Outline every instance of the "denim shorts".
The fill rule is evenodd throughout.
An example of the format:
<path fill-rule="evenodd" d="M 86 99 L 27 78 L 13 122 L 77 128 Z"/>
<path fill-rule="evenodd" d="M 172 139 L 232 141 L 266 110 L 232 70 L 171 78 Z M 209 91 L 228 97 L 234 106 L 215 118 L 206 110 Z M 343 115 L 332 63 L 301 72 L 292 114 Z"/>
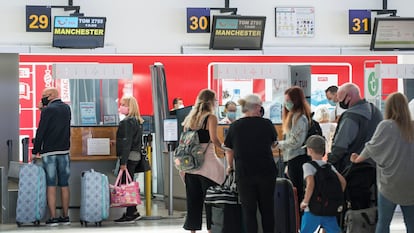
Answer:
<path fill-rule="evenodd" d="M 70 174 L 70 161 L 69 154 L 62 154 L 60 155 L 53 155 L 43 156 L 42 158 L 43 166 L 45 170 L 46 174 L 46 182 L 47 186 L 56 186 L 56 182 L 57 182 L 57 186 L 63 187 L 68 186 L 68 182 Z"/>

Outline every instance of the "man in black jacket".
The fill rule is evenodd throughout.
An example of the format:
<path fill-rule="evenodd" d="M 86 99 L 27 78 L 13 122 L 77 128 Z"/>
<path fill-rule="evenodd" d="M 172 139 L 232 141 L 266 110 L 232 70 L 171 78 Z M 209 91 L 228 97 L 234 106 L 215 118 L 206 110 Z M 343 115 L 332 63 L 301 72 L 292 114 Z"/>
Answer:
<path fill-rule="evenodd" d="M 48 226 L 66 225 L 70 224 L 68 213 L 69 201 L 70 195 L 68 182 L 70 174 L 70 159 L 69 155 L 70 145 L 70 126 L 71 116 L 70 107 L 62 101 L 58 96 L 59 94 L 57 88 L 45 88 L 42 94 L 42 104 L 43 106 L 35 139 L 34 146 L 32 153 L 37 157 L 41 157 L 46 174 L 47 194 L 47 199 L 50 217 L 46 222 Z M 61 196 L 63 211 L 63 216 L 56 218 L 56 183 L 61 189 Z"/>
<path fill-rule="evenodd" d="M 347 109 L 341 116 L 339 120 L 333 140 L 331 152 L 328 156 L 328 162 L 332 163 L 341 174 L 345 168 L 351 165 L 350 158 L 351 153 L 360 153 L 362 150 L 366 142 L 370 140 L 378 124 L 383 118 L 379 109 L 360 97 L 360 92 L 359 87 L 352 83 L 346 83 L 340 87 L 337 94 L 339 102 L 342 108 Z"/>
<path fill-rule="evenodd" d="M 340 106 L 347 110 L 340 116 L 333 140 L 331 152 L 328 155 L 328 162 L 334 165 L 338 172 L 342 173 L 347 180 L 347 191 L 352 203 L 352 209 L 359 209 L 369 207 L 371 194 L 369 188 L 370 184 L 375 182 L 375 169 L 363 169 L 363 180 L 367 180 L 367 184 L 357 189 L 352 187 L 353 180 L 349 180 L 351 174 L 344 174 L 351 166 L 350 155 L 353 153 L 359 153 L 363 150 L 365 143 L 369 141 L 375 131 L 378 124 L 383 118 L 379 109 L 370 103 L 360 97 L 360 91 L 357 85 L 350 83 L 346 83 L 341 86 L 337 93 Z M 368 167 L 374 167 L 374 162 L 370 159 Z M 362 176 L 357 179 L 361 180 Z"/>

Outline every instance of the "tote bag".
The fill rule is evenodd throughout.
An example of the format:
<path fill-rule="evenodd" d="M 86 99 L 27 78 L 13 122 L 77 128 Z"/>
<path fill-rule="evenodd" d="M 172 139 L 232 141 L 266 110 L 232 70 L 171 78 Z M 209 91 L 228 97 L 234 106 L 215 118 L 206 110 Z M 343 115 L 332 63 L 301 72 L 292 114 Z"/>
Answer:
<path fill-rule="evenodd" d="M 110 184 L 110 199 L 111 203 L 110 206 L 113 207 L 120 207 L 135 206 L 141 204 L 141 200 L 139 190 L 139 186 L 138 182 L 134 181 L 132 181 L 132 179 L 128 171 L 129 170 L 120 170 L 120 171 L 114 185 Z M 121 184 L 121 179 L 124 172 L 126 172 L 126 184 Z"/>

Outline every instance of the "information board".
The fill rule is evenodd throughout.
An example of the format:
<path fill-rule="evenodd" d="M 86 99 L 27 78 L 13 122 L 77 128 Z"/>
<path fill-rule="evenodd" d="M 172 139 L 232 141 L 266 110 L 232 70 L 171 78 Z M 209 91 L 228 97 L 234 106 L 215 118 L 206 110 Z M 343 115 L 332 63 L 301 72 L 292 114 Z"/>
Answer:
<path fill-rule="evenodd" d="M 213 22 L 211 35 L 210 42 L 210 49 L 216 49 L 231 50 L 235 49 L 246 50 L 261 50 L 263 45 L 263 39 L 265 27 L 266 17 L 264 16 L 238 16 L 234 15 L 230 16 L 218 15 L 213 17 Z"/>
<path fill-rule="evenodd" d="M 314 7 L 276 7 L 275 10 L 275 21 L 276 28 L 275 32 L 277 37 L 314 37 L 315 33 L 315 22 Z"/>
<path fill-rule="evenodd" d="M 53 37 L 53 47 L 66 48 L 93 48 L 104 47 L 105 27 L 106 21 L 106 17 L 88 17 L 66 16 L 56 16 L 54 20 Z"/>

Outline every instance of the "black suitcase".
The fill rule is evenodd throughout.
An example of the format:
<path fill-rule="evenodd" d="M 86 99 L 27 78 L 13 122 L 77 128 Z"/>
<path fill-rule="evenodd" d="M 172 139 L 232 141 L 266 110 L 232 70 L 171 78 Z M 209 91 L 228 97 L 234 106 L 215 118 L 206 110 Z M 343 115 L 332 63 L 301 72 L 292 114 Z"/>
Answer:
<path fill-rule="evenodd" d="M 298 203 L 296 190 L 290 180 L 283 178 L 277 178 L 276 182 L 274 198 L 275 210 L 275 233 L 299 233 L 299 207 Z"/>
<path fill-rule="evenodd" d="M 245 231 L 242 228 L 242 212 L 240 204 L 212 204 L 212 218 L 211 233 L 240 233 Z"/>

